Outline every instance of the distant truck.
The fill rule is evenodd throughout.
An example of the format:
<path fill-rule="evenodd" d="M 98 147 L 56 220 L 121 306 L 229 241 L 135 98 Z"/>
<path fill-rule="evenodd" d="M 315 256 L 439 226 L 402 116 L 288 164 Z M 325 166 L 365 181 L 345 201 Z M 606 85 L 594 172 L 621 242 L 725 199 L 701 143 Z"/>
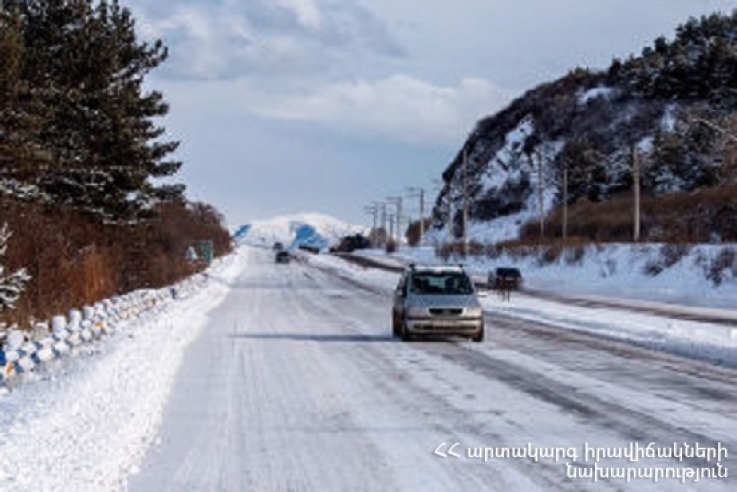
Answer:
<path fill-rule="evenodd" d="M 302 244 L 298 246 L 299 250 L 307 252 L 316 255 L 320 253 L 320 249 L 317 247 Z"/>
<path fill-rule="evenodd" d="M 343 237 L 337 246 L 330 248 L 330 253 L 351 253 L 356 250 L 370 248 L 372 245 L 370 240 L 361 234 L 356 234 Z"/>

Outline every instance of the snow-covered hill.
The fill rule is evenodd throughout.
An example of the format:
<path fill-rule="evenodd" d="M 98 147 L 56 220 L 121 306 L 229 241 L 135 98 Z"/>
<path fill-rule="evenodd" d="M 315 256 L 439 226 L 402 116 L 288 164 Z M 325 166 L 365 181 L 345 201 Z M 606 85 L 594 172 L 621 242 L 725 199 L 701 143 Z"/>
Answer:
<path fill-rule="evenodd" d="M 274 242 L 280 242 L 289 248 L 296 248 L 300 246 L 309 246 L 324 250 L 337 243 L 343 236 L 366 232 L 363 226 L 348 224 L 334 217 L 322 214 L 312 213 L 305 213 L 278 217 L 265 220 L 254 221 L 236 228 L 233 234 L 234 239 L 240 244 L 271 246 Z"/>
<path fill-rule="evenodd" d="M 577 205 L 586 219 L 570 220 L 567 235 L 607 241 L 625 241 L 631 229 L 619 227 L 624 219 L 613 217 L 617 203 L 625 204 L 633 194 L 635 181 L 639 182 L 644 211 L 640 238 L 650 241 L 711 241 L 714 236 L 732 242 L 737 235 L 732 187 L 737 183 L 734 135 L 737 130 L 737 93 L 734 89 L 734 72 L 727 69 L 737 64 L 737 11 L 731 14 L 692 19 L 678 29 L 672 42 L 662 38 L 625 62 L 615 60 L 606 72 L 577 68 L 557 80 L 537 86 L 509 104 L 506 108 L 479 121 L 443 174 L 443 186 L 433 208 L 433 228 L 438 239 L 461 238 L 463 226 L 463 206 L 467 196 L 469 234 L 482 242 L 495 242 L 518 237 L 522 225 L 542 212 L 552 218 L 565 200 L 571 210 Z M 549 237 L 560 236 L 560 226 L 546 229 Z"/>

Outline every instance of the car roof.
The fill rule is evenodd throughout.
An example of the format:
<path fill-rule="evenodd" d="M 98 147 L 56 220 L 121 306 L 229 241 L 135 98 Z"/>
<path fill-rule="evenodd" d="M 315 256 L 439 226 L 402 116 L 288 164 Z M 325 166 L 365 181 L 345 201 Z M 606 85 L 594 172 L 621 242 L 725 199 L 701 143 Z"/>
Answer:
<path fill-rule="evenodd" d="M 414 273 L 428 273 L 432 274 L 453 273 L 464 273 L 464 269 L 460 266 L 442 265 L 413 265 L 415 264 L 409 266 L 409 270 Z"/>

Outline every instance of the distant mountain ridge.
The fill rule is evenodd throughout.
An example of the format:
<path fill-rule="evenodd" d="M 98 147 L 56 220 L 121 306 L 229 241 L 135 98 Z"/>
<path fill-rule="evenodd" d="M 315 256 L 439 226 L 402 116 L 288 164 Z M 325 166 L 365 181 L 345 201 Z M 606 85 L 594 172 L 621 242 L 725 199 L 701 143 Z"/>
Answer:
<path fill-rule="evenodd" d="M 640 161 L 642 192 L 648 197 L 737 185 L 736 143 L 737 129 L 737 9 L 730 15 L 718 14 L 691 20 L 679 27 L 672 42 L 660 37 L 639 56 L 623 61 L 615 59 L 607 71 L 574 70 L 563 77 L 530 90 L 501 111 L 480 121 L 443 174 L 444 185 L 436 201 L 433 213 L 433 227 L 451 237 L 461 237 L 464 180 L 469 191 L 469 229 L 488 236 L 480 239 L 496 241 L 516 236 L 524 223 L 537 216 L 541 201 L 546 214 L 563 204 L 563 174 L 567 168 L 567 203 L 603 203 L 633 190 L 633 159 Z M 685 231 L 701 226 L 703 235 L 713 234 L 737 240 L 737 231 L 725 219 L 710 223 L 711 217 L 737 217 L 737 206 L 712 198 L 698 216 L 681 226 Z M 664 230 L 645 216 L 644 237 L 656 238 Z"/>
<path fill-rule="evenodd" d="M 279 242 L 292 249 L 304 246 L 325 250 L 339 242 L 343 236 L 365 232 L 365 227 L 346 223 L 337 218 L 326 215 L 314 213 L 299 214 L 275 217 L 270 219 L 254 221 L 236 228 L 232 237 L 240 244 L 262 245 L 271 246 L 274 242 Z"/>

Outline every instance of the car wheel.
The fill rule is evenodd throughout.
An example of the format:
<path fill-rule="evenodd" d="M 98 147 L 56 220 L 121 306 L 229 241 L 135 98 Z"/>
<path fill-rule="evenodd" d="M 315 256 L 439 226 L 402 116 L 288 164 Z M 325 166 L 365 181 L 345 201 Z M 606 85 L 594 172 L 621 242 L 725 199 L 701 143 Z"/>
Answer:
<path fill-rule="evenodd" d="M 407 328 L 406 322 L 402 319 L 401 326 L 401 337 L 402 341 L 407 342 L 412 341 L 413 339 L 408 329 Z"/>
<path fill-rule="evenodd" d="M 484 340 L 485 330 L 483 324 L 479 332 L 471 337 L 472 342 L 481 342 Z"/>
<path fill-rule="evenodd" d="M 394 337 L 399 337 L 401 333 L 401 328 L 398 321 L 396 314 L 393 314 L 392 319 L 392 332 Z"/>

